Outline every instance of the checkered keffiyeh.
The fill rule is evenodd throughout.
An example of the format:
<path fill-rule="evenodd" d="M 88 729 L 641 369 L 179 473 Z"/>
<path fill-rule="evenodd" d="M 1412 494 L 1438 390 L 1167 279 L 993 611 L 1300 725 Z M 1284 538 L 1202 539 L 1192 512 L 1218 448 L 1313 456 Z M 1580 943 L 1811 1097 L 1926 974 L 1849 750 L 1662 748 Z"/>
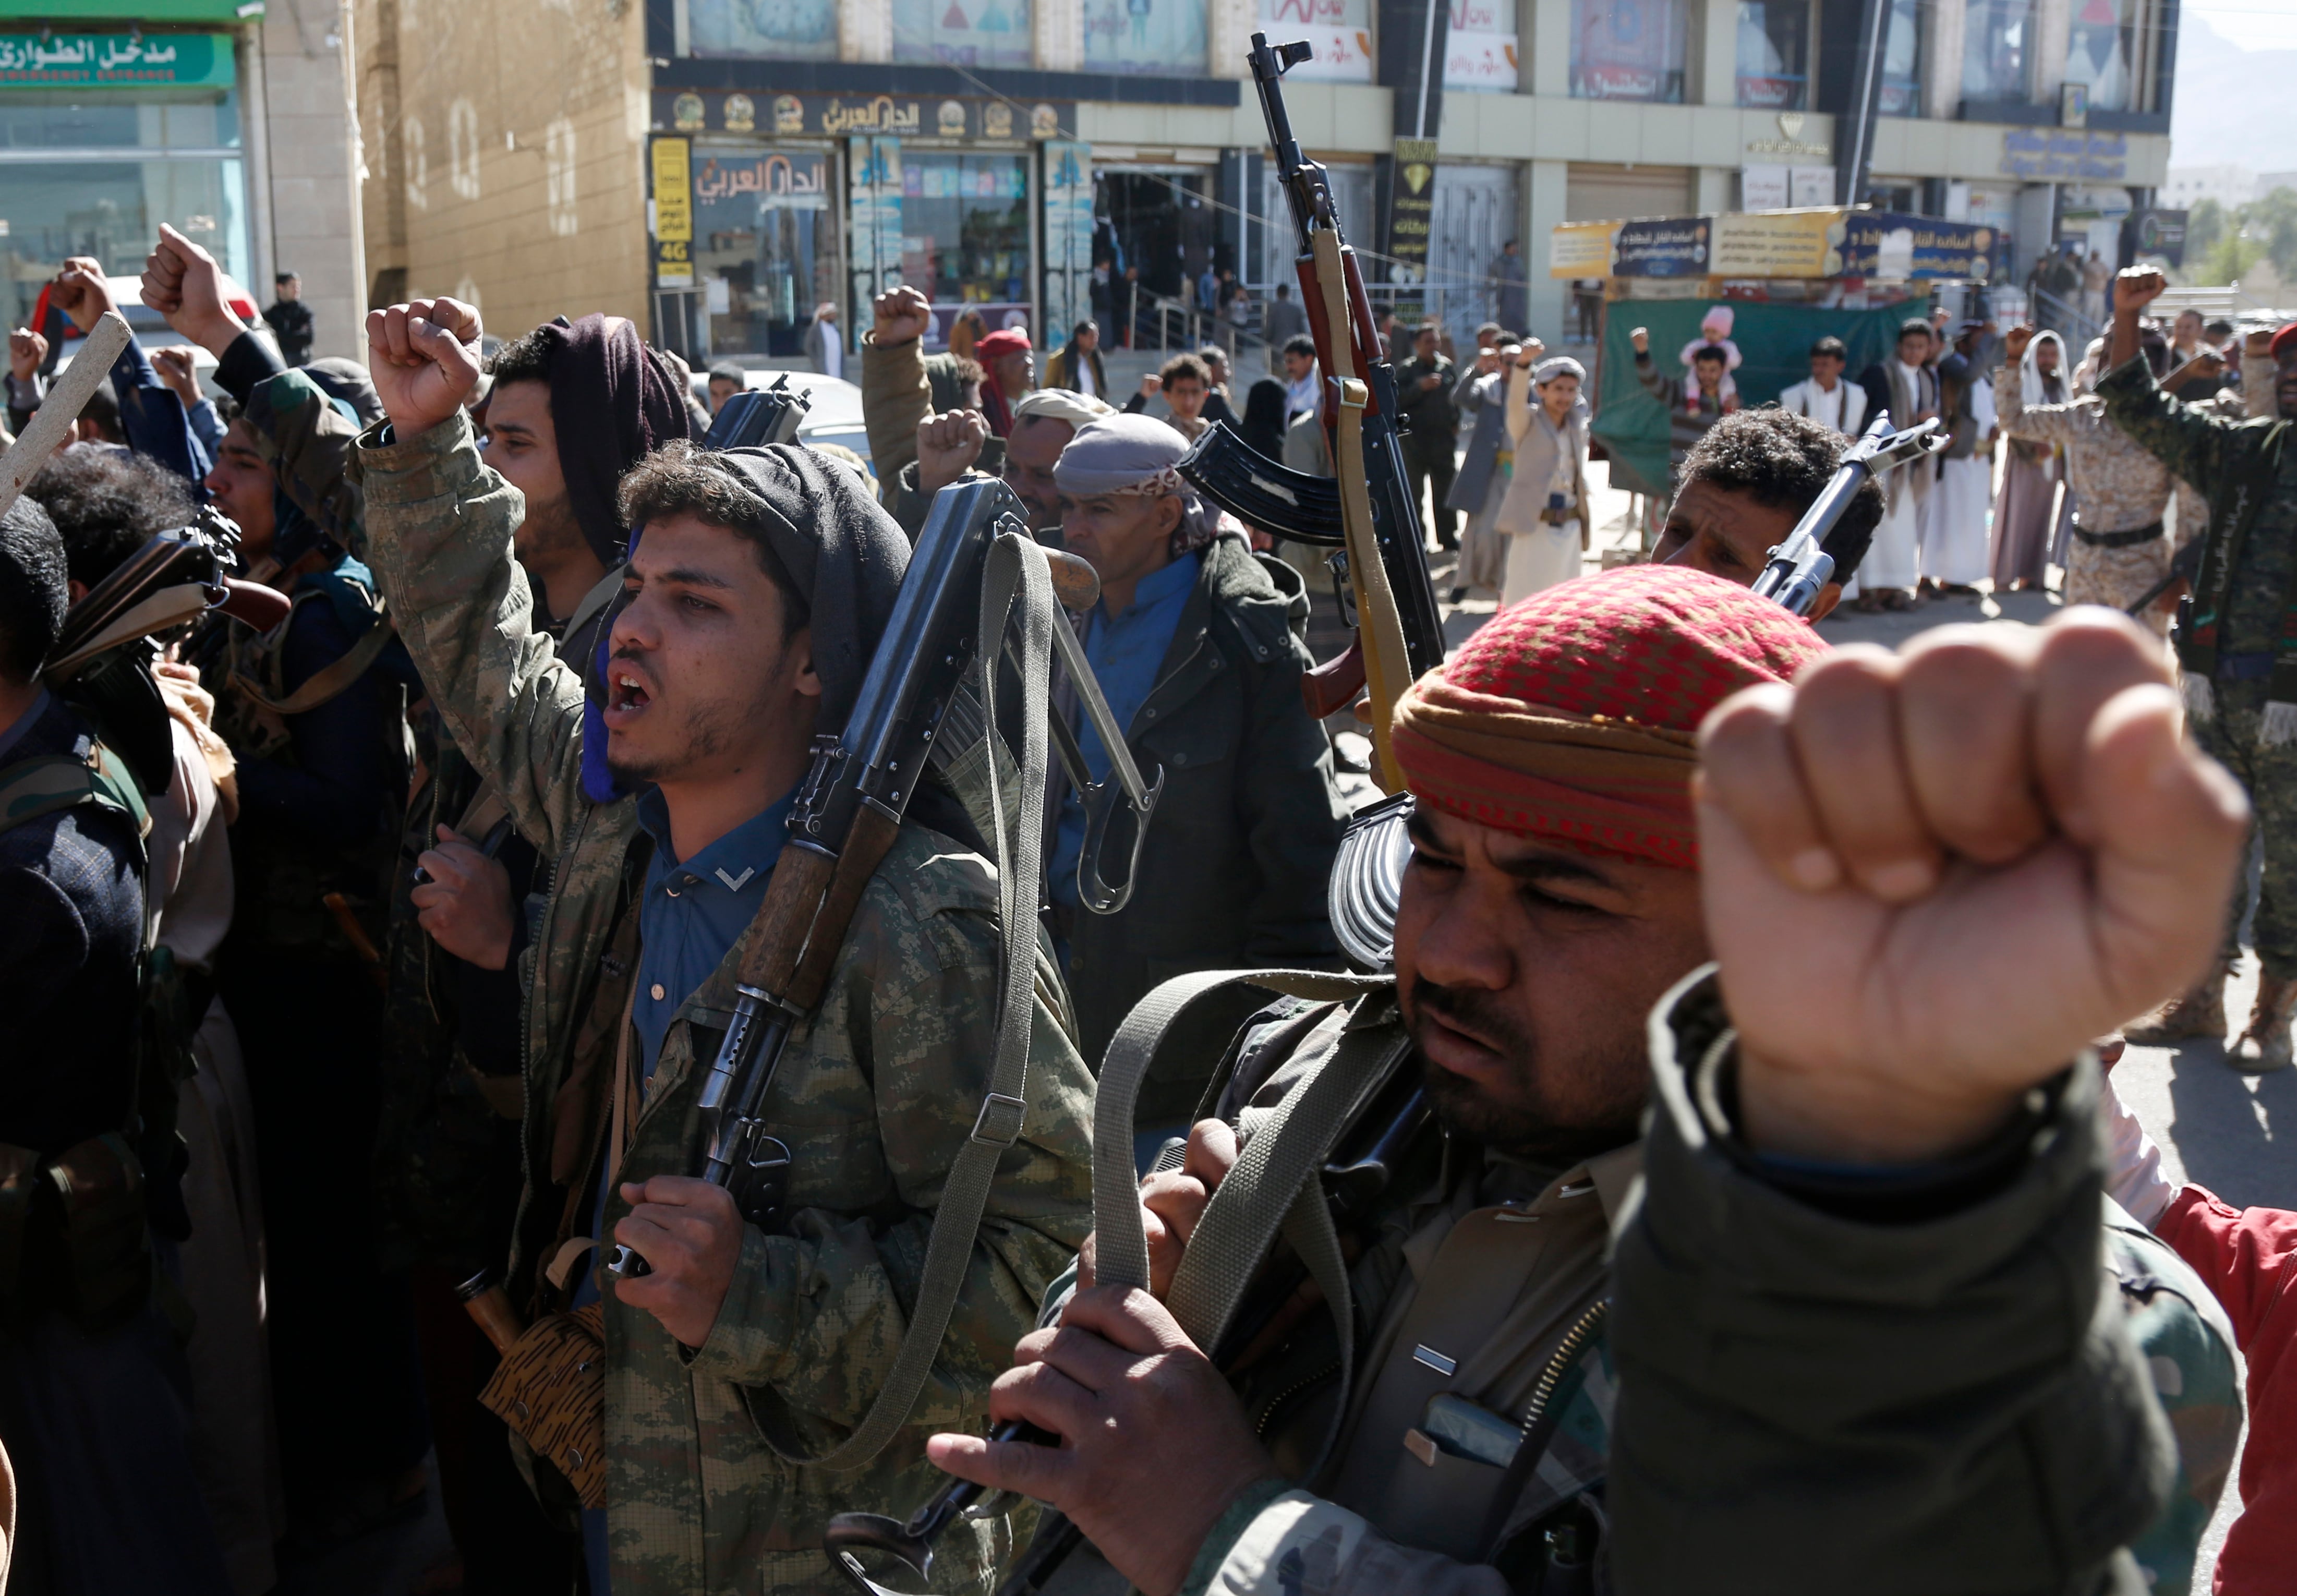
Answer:
<path fill-rule="evenodd" d="M 1695 869 L 1700 860 L 1689 782 L 1696 763 L 1695 734 L 1706 714 L 1737 690 L 1762 682 L 1785 680 L 1826 648 L 1810 624 L 1769 600 L 1703 572 L 1644 564 L 1564 582 L 1495 615 L 1446 666 L 1420 679 L 1397 704 L 1393 748 L 1418 801 L 1489 827 L 1561 843 L 1581 851 Z"/>

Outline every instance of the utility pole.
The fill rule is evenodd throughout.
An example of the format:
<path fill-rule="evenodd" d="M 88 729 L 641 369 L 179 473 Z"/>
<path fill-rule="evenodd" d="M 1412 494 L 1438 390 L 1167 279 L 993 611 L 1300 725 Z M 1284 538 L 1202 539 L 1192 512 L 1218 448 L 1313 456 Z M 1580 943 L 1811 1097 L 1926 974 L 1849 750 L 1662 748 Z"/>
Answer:
<path fill-rule="evenodd" d="M 1860 27 L 1859 64 L 1851 104 L 1842 124 L 1848 137 L 1837 137 L 1837 203 L 1845 206 L 1857 205 L 1863 200 L 1871 168 L 1883 75 L 1883 60 L 1893 0 L 1864 0 Z"/>

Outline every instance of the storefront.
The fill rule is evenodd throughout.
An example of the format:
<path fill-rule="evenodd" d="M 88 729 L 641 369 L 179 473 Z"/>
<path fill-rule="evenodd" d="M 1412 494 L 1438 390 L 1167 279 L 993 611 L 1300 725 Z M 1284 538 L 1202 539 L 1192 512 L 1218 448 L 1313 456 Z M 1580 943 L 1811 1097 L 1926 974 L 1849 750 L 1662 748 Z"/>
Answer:
<path fill-rule="evenodd" d="M 1025 326 L 1041 344 L 1040 308 L 1069 311 L 1072 252 L 1076 284 L 1090 274 L 1089 245 L 1070 249 L 1077 184 L 1090 191 L 1090 150 L 1066 136 L 1074 113 L 1067 104 L 784 95 L 762 102 L 742 94 L 705 95 L 658 95 L 658 113 L 675 133 L 657 138 L 651 165 L 656 313 L 663 338 L 694 361 L 737 355 L 794 359 L 820 303 L 837 301 L 849 349 L 868 325 L 870 300 L 905 283 L 924 292 L 936 312 L 927 347 L 944 348 L 951 322 L 969 308 L 996 327 Z M 1058 208 L 1059 260 L 1048 256 L 1041 242 Z M 1059 291 L 1041 302 L 1041 269 L 1059 268 Z"/>
<path fill-rule="evenodd" d="M 115 276 L 138 274 L 161 223 L 172 225 L 213 251 L 231 275 L 244 284 L 253 277 L 243 131 L 235 36 L 224 31 L 145 31 L 125 26 L 117 32 L 0 32 L 0 267 L 5 267 L 0 309 L 13 326 L 29 320 L 40 287 L 70 255 L 94 255 Z"/>

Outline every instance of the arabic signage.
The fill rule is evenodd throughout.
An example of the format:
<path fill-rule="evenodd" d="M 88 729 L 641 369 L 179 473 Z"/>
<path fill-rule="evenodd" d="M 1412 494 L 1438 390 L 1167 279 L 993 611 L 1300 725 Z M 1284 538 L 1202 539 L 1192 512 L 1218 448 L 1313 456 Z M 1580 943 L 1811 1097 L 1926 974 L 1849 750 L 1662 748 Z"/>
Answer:
<path fill-rule="evenodd" d="M 1425 282 L 1431 235 L 1437 141 L 1431 139 L 1397 138 L 1393 141 L 1393 160 L 1387 252 L 1390 258 L 1387 271 L 1389 282 L 1413 290 Z M 1422 314 L 1423 301 L 1415 292 L 1398 297 L 1393 305 L 1396 315 L 1408 321 Z"/>
<path fill-rule="evenodd" d="M 976 141 L 1046 140 L 1073 137 L 1075 118 L 1073 102 L 1022 103 L 1004 99 L 954 98 L 938 100 L 916 96 L 779 95 L 753 96 L 745 93 L 655 92 L 654 111 L 656 127 L 685 134 L 710 132 L 808 137 L 896 136 Z"/>
<path fill-rule="evenodd" d="M 49 35 L 0 35 L 0 87 L 107 88 L 229 86 L 235 81 L 232 36 L 214 33 L 59 34 Z"/>
<path fill-rule="evenodd" d="M 655 281 L 660 288 L 685 288 L 693 285 L 692 248 L 694 234 L 689 141 L 680 138 L 658 138 L 652 141 L 651 158 L 653 185 L 652 207 Z"/>
<path fill-rule="evenodd" d="M 1714 218 L 1708 274 L 1718 276 L 1766 279 L 1827 277 L 1840 274 L 1846 227 L 1842 210 L 1826 209 L 1722 214 Z"/>
<path fill-rule="evenodd" d="M 1992 274 L 1996 231 L 1984 223 L 1954 222 L 1897 213 L 1859 210 L 1848 213 L 1841 254 L 1842 276 L 1897 281 L 1931 278 L 1985 282 Z"/>
<path fill-rule="evenodd" d="M 2005 130 L 1999 170 L 2026 181 L 2100 181 L 2116 183 L 2127 180 L 2128 163 L 2128 143 L 2123 134 L 2082 130 L 2014 128 Z"/>
<path fill-rule="evenodd" d="M 1692 218 L 1631 220 L 1619 224 L 1614 244 L 1612 275 L 1626 277 L 1701 277 L 1710 275 L 1709 247 L 1712 218 Z"/>
<path fill-rule="evenodd" d="M 1615 235 L 1621 224 L 1612 221 L 1566 223 L 1554 227 L 1551 235 L 1550 277 L 1572 280 L 1610 276 Z"/>
<path fill-rule="evenodd" d="M 829 207 L 827 157 L 823 152 L 801 150 L 751 156 L 704 151 L 692 175 L 692 195 L 702 205 L 741 201 L 753 195 L 758 210 L 823 210 Z"/>

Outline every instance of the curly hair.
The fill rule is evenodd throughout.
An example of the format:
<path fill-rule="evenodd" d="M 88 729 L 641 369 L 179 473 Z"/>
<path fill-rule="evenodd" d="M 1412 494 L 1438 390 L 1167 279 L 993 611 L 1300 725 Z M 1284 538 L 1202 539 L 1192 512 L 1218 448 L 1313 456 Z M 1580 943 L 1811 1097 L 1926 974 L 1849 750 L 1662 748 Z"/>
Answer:
<path fill-rule="evenodd" d="M 760 565 L 782 596 L 784 641 L 810 623 L 811 608 L 805 596 L 769 542 L 765 508 L 732 472 L 712 464 L 712 456 L 689 440 L 676 438 L 623 473 L 618 487 L 618 506 L 622 523 L 635 531 L 650 522 L 683 514 L 729 531 L 750 544 Z"/>
<path fill-rule="evenodd" d="M 1715 424 L 1687 453 L 1681 469 L 1681 481 L 1702 481 L 1719 489 L 1745 492 L 1760 505 L 1788 510 L 1799 517 L 1815 503 L 1832 476 L 1850 440 L 1811 418 L 1768 406 L 1727 415 Z M 1885 510 L 1881 483 L 1869 478 L 1823 542 L 1834 559 L 1836 580 L 1847 582 L 1863 560 Z"/>
<path fill-rule="evenodd" d="M 62 540 L 71 580 L 94 587 L 160 531 L 188 524 L 196 515 L 196 504 L 185 480 L 144 458 L 101 448 L 75 448 L 54 456 L 33 478 L 26 491 L 45 509 Z"/>

